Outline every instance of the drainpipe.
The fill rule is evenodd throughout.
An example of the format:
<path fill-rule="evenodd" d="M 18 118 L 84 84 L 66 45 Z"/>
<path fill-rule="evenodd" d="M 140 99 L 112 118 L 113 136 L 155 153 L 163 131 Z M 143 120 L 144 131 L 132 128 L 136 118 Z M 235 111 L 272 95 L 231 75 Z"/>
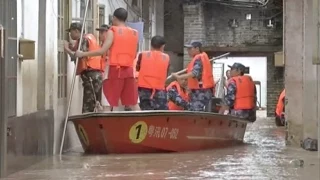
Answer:
<path fill-rule="evenodd" d="M 20 38 L 24 38 L 25 27 L 24 12 L 25 12 L 24 9 L 25 4 L 25 0 L 21 0 L 21 21 L 22 19 L 21 24 L 21 31 Z"/>

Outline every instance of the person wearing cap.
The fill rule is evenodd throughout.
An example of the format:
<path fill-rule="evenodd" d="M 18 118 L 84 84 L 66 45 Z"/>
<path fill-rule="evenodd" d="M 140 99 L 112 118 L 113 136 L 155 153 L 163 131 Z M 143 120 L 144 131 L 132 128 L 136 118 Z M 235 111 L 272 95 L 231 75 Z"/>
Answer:
<path fill-rule="evenodd" d="M 101 46 L 102 46 L 106 38 L 106 34 L 110 27 L 109 25 L 105 24 L 101 25 L 99 28 L 95 28 L 97 29 L 95 30 L 99 32 L 99 41 Z"/>
<path fill-rule="evenodd" d="M 101 112 L 106 112 L 115 111 L 119 110 L 119 109 L 114 108 L 110 106 L 110 104 L 107 99 L 105 95 L 102 86 L 101 99 L 101 104 L 102 108 Z M 97 29 L 95 30 L 99 32 L 99 38 L 100 46 L 102 47 L 106 38 L 107 31 L 109 30 L 110 26 L 106 24 L 102 24 L 99 28 L 95 28 Z M 107 73 L 109 68 L 109 66 L 107 66 L 108 54 L 109 53 L 106 53 L 101 56 L 102 60 L 103 61 L 105 62 L 105 66 L 104 73 Z M 119 105 L 119 107 L 117 108 L 124 108 L 124 107 Z"/>
<path fill-rule="evenodd" d="M 184 46 L 187 48 L 189 56 L 193 59 L 191 61 L 187 67 L 187 74 L 179 75 L 175 73 L 171 75 L 177 79 L 187 79 L 188 83 L 188 87 L 190 91 L 190 109 L 188 110 L 195 111 L 204 111 L 206 106 L 208 105 L 211 100 L 213 96 L 214 86 L 215 86 L 214 81 L 212 69 L 212 65 L 206 53 L 202 51 L 202 42 L 195 41 L 190 44 Z"/>
<path fill-rule="evenodd" d="M 228 82 L 227 93 L 223 101 L 223 104 L 219 112 L 220 114 L 224 114 L 226 110 L 229 110 L 230 115 L 244 119 L 253 122 L 256 120 L 256 99 L 257 101 L 256 92 L 256 87 L 250 75 L 244 75 L 246 67 L 240 63 L 234 63 L 230 68 L 230 73 L 231 77 Z"/>
<path fill-rule="evenodd" d="M 168 105 L 167 94 L 165 84 L 167 78 L 169 67 L 170 58 L 169 55 L 163 52 L 166 43 L 164 37 L 156 35 L 157 36 L 152 37 L 151 42 L 151 51 L 145 51 L 141 52 L 138 56 L 136 65 L 136 69 L 139 73 L 138 80 L 138 90 L 140 102 L 140 106 L 141 110 L 168 110 Z"/>
<path fill-rule="evenodd" d="M 112 21 L 112 25 L 108 31 L 106 36 L 106 40 L 100 49 L 93 51 L 87 52 L 79 51 L 75 52 L 77 57 L 89 57 L 102 55 L 109 51 L 108 61 L 109 71 L 105 73 L 104 77 L 103 86 L 104 93 L 108 101 L 112 107 L 117 107 L 119 104 L 119 99 L 123 105 L 128 106 L 133 110 L 141 110 L 137 102 L 138 98 L 138 93 L 136 81 L 134 77 L 134 70 L 133 66 L 135 57 L 136 57 L 138 46 L 138 32 L 130 27 L 127 27 L 125 22 L 128 16 L 128 12 L 123 8 L 119 8 L 114 11 Z"/>
<path fill-rule="evenodd" d="M 103 78 L 104 63 L 101 59 L 101 56 L 94 56 L 90 57 L 85 57 L 79 58 L 78 62 L 78 66 L 76 68 L 76 75 L 79 75 L 81 77 L 83 84 L 83 100 L 82 113 L 93 112 L 95 111 L 97 107 L 100 103 L 101 98 L 102 76 Z M 76 23 L 71 23 L 70 28 L 66 30 L 69 32 L 70 38 L 76 42 L 73 47 L 69 42 L 65 41 L 65 46 L 64 48 L 66 53 L 70 55 L 72 61 L 75 61 L 76 59 L 74 55 L 77 50 L 79 46 L 79 42 L 81 37 L 82 24 L 75 22 Z M 85 34 L 85 31 L 82 37 L 82 42 L 79 48 L 83 51 L 92 51 L 96 50 L 100 48 L 98 44 L 96 39 L 93 34 Z"/>

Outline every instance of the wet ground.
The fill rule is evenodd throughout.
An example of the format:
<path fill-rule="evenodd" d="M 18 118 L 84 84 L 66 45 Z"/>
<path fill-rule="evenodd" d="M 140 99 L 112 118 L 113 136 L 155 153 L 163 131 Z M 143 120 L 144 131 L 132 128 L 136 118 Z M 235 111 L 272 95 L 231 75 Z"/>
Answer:
<path fill-rule="evenodd" d="M 279 180 L 283 179 L 296 180 L 319 180 L 319 159 L 316 152 L 310 152 L 300 149 L 290 148 L 286 147 L 284 139 L 285 133 L 284 129 L 275 127 L 273 119 L 260 118 L 255 123 L 249 126 L 245 136 L 245 144 L 240 146 L 218 150 L 186 153 L 130 155 L 85 156 L 78 153 L 71 153 L 60 158 L 59 156 L 50 158 L 23 171 L 14 174 L 2 180 L 102 180 L 106 179 L 125 180 L 176 180 L 203 180 L 217 180 L 221 179 L 232 180 Z M 302 166 L 300 160 L 305 161 Z"/>

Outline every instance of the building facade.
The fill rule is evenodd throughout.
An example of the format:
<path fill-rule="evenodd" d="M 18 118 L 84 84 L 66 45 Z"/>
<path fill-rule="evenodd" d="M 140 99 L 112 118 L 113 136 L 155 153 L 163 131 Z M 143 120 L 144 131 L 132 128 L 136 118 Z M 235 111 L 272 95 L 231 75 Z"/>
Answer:
<path fill-rule="evenodd" d="M 74 66 L 64 51 L 64 40 L 69 39 L 66 30 L 71 22 L 82 21 L 87 0 L 14 0 L 10 1 L 0 0 L 0 10 L 1 14 L 0 25 L 5 29 L 4 44 L 5 53 L 2 62 L 5 68 L 1 72 L 2 85 L 6 85 L 1 91 L 1 99 L 3 110 L 1 114 L 4 119 L 1 122 L 1 163 L 7 162 L 2 167 L 1 176 L 5 170 L 10 173 L 29 166 L 47 156 L 58 153 L 60 145 L 64 121 L 67 109 L 68 99 Z M 152 36 L 156 34 L 163 35 L 163 0 L 152 0 L 148 1 L 136 0 L 90 0 L 87 16 L 86 31 L 97 35 L 95 28 L 103 24 L 109 24 L 114 10 L 119 7 L 127 8 L 129 15 L 128 22 L 145 21 L 144 38 L 140 51 L 148 48 Z M 81 81 L 77 76 L 74 91 L 70 115 L 81 114 L 82 86 Z M 69 123 L 64 151 L 80 147 L 80 143 L 71 123 Z M 20 163 L 18 170 L 16 164 Z"/>

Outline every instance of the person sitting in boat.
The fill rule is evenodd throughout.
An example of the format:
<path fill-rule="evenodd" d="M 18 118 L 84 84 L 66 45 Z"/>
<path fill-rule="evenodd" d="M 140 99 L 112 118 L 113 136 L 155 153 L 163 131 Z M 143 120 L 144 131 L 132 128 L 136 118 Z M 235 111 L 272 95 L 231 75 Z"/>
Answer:
<path fill-rule="evenodd" d="M 171 82 L 167 88 L 168 100 L 168 104 L 169 110 L 186 110 L 190 109 L 189 98 L 189 96 L 187 88 L 187 80 L 185 79 L 178 79 L 180 80 Z"/>
<path fill-rule="evenodd" d="M 106 40 L 101 48 L 97 50 L 88 52 L 77 51 L 75 55 L 79 57 L 103 55 L 110 49 L 108 63 L 109 68 L 107 73 L 104 75 L 106 78 L 103 82 L 104 89 L 103 89 L 110 106 L 115 107 L 119 106 L 119 102 L 121 101 L 122 105 L 130 107 L 131 110 L 137 111 L 141 110 L 137 102 L 138 98 L 137 84 L 134 75 L 134 70 L 133 66 L 134 60 L 136 56 L 138 47 L 138 33 L 136 30 L 126 26 L 126 22 L 128 15 L 127 10 L 123 8 L 119 8 L 114 11 L 112 21 L 112 25 L 108 31 L 106 36 Z"/>
<path fill-rule="evenodd" d="M 249 75 L 244 75 L 245 69 L 246 69 L 244 65 L 240 63 L 235 63 L 231 66 L 228 67 L 232 68 L 230 70 L 231 77 L 228 82 L 227 93 L 224 99 L 221 107 L 219 113 L 224 114 L 226 110 L 230 110 L 230 115 L 245 119 L 252 122 L 256 121 L 256 99 L 257 101 L 256 92 L 256 88 L 254 83 L 252 79 Z"/>
<path fill-rule="evenodd" d="M 136 67 L 136 71 L 139 72 L 138 81 L 138 88 L 140 104 L 140 108 L 143 110 L 168 110 L 168 106 L 167 95 L 165 87 L 165 84 L 167 77 L 169 67 L 169 63 L 170 59 L 168 54 L 163 53 L 165 44 L 166 43 L 164 37 L 160 36 L 154 36 L 151 40 L 151 47 L 152 47 L 151 51 L 145 51 L 140 53 L 137 60 Z"/>
<path fill-rule="evenodd" d="M 94 112 L 97 108 L 97 104 L 100 103 L 101 97 L 102 79 L 103 75 L 104 67 L 101 56 L 93 56 L 89 57 L 83 56 L 81 56 L 86 58 L 79 59 L 78 65 L 76 69 L 76 74 L 80 76 L 82 80 L 83 84 L 83 98 L 82 113 Z M 76 41 L 75 45 L 73 46 L 68 42 L 66 40 L 64 49 L 66 53 L 68 53 L 71 57 L 71 61 L 75 61 L 76 59 L 74 55 L 78 48 L 81 35 L 82 24 L 76 22 L 71 24 L 69 29 L 66 30 L 70 33 L 71 39 Z M 89 52 L 99 49 L 99 46 L 95 37 L 93 34 L 84 34 L 80 48 L 82 51 Z"/>
<path fill-rule="evenodd" d="M 209 59 L 207 54 L 201 50 L 202 48 L 202 43 L 197 41 L 193 41 L 190 45 L 185 45 L 188 51 L 189 55 L 192 59 L 187 68 L 187 73 L 179 76 L 176 72 L 171 75 L 178 80 L 181 79 L 187 79 L 188 83 L 188 87 L 190 90 L 190 109 L 188 110 L 195 111 L 204 111 L 206 106 L 208 105 L 214 95 L 213 93 L 215 84 L 214 83 L 213 73 L 212 69 L 212 65 Z"/>

